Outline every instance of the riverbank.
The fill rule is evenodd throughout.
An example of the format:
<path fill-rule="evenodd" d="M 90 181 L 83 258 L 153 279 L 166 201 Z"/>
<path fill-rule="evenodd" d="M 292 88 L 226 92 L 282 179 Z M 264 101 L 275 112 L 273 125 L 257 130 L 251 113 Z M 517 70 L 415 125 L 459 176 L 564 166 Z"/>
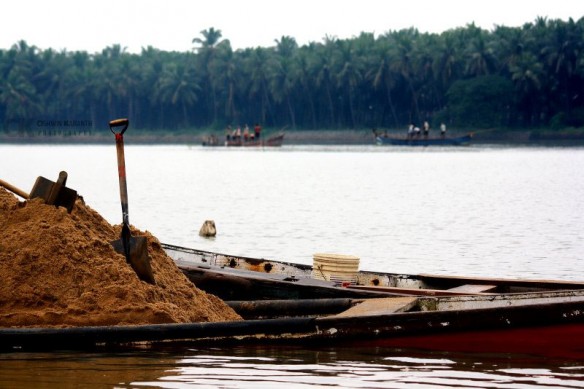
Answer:
<path fill-rule="evenodd" d="M 523 144 L 547 142 L 584 142 L 584 130 L 546 131 L 512 131 L 490 130 L 479 130 L 473 132 L 473 143 L 514 143 Z M 298 130 L 285 131 L 285 145 L 367 145 L 376 143 L 371 129 L 363 129 L 361 130 L 320 130 L 316 131 Z M 113 134 L 108 131 L 94 131 L 79 133 L 65 132 L 48 135 L 22 132 L 0 133 L 0 144 L 109 144 L 114 142 Z M 212 134 L 222 139 L 221 132 L 204 131 L 188 132 L 135 131 L 125 135 L 125 143 L 130 144 L 176 144 L 199 145 Z M 454 130 L 448 132 L 449 136 L 460 136 L 472 131 L 467 132 Z M 280 131 L 268 131 L 264 132 L 264 139 L 276 134 Z M 403 131 L 387 131 L 388 135 L 403 136 Z"/>

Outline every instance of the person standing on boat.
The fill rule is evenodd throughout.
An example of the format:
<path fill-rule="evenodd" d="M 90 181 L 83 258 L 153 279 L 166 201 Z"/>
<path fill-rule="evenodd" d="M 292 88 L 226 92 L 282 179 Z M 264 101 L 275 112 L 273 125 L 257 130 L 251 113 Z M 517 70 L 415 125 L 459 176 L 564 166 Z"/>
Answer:
<path fill-rule="evenodd" d="M 414 128 L 414 135 L 417 137 L 419 137 L 420 133 L 420 128 L 416 126 Z"/>
<path fill-rule="evenodd" d="M 248 143 L 250 133 L 248 125 L 246 124 L 244 128 L 243 134 L 244 140 L 244 142 Z"/>
<path fill-rule="evenodd" d="M 423 126 L 423 131 L 424 137 L 426 137 L 427 138 L 429 134 L 430 128 L 428 121 L 424 121 Z"/>
<path fill-rule="evenodd" d="M 414 132 L 414 124 L 410 124 L 408 127 L 408 131 L 407 132 L 408 138 L 411 138 L 413 136 Z"/>
<path fill-rule="evenodd" d="M 440 128 L 440 132 L 442 137 L 445 137 L 446 133 L 446 125 L 443 123 L 441 123 Z"/>
<path fill-rule="evenodd" d="M 254 129 L 255 140 L 258 141 L 260 140 L 261 131 L 262 129 L 258 122 L 257 124 L 256 122 Z"/>
<path fill-rule="evenodd" d="M 230 125 L 228 125 L 225 130 L 225 134 L 226 142 L 229 142 L 231 138 L 232 130 Z"/>

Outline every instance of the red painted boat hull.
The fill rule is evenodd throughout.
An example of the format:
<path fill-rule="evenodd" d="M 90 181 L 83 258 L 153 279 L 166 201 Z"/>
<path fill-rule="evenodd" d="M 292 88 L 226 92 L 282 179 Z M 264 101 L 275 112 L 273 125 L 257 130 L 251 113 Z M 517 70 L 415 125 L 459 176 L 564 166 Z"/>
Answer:
<path fill-rule="evenodd" d="M 553 326 L 518 328 L 499 330 L 465 331 L 461 332 L 391 337 L 367 341 L 354 342 L 360 345 L 399 348 L 406 348 L 437 351 L 475 353 L 482 353 L 486 354 L 497 353 L 525 354 L 543 356 L 550 358 L 584 360 L 584 324 L 580 323 Z"/>

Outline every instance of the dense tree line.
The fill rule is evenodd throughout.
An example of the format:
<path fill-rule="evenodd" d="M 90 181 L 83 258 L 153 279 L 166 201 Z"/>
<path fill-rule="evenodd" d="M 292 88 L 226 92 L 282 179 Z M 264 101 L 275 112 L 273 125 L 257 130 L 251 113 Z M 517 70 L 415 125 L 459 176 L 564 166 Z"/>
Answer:
<path fill-rule="evenodd" d="M 193 50 L 189 52 L 165 52 L 152 47 L 143 48 L 141 54 L 130 54 L 117 44 L 98 53 L 40 50 L 22 40 L 8 50 L 0 50 L 0 117 L 5 129 L 46 129 L 69 120 L 83 127 L 104 128 L 109 119 L 128 116 L 136 129 L 175 129 L 220 128 L 229 125 L 261 123 L 265 126 L 305 129 L 334 128 L 402 128 L 411 122 L 418 123 L 427 120 L 435 126 L 442 121 L 455 127 L 502 128 L 564 127 L 584 125 L 584 19 L 563 21 L 539 18 L 520 27 L 497 26 L 490 32 L 472 24 L 438 34 L 422 33 L 413 28 L 381 34 L 363 33 L 350 39 L 324 38 L 322 42 L 299 46 L 293 37 L 283 36 L 271 47 L 234 50 L 218 29 L 210 28 L 193 40 Z"/>

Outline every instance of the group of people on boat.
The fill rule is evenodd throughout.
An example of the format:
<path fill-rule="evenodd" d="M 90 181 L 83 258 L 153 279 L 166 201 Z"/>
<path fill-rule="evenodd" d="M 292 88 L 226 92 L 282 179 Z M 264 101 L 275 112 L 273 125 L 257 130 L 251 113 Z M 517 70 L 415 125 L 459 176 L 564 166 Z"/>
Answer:
<path fill-rule="evenodd" d="M 225 141 L 221 141 L 217 135 L 213 134 L 209 135 L 204 138 L 202 144 L 205 146 L 217 146 L 221 145 L 228 146 L 240 146 L 249 145 L 251 146 L 264 144 L 261 140 L 262 126 L 257 122 L 252 130 L 246 123 L 242 131 L 241 125 L 233 128 L 229 124 L 225 129 Z"/>
<path fill-rule="evenodd" d="M 229 125 L 225 128 L 225 138 L 226 142 L 239 142 L 243 141 L 244 143 L 256 141 L 260 141 L 262 128 L 258 123 L 256 123 L 252 132 L 247 124 L 243 127 L 243 132 L 240 126 L 234 129 Z"/>
<path fill-rule="evenodd" d="M 408 125 L 407 134 L 407 139 L 414 139 L 419 138 L 423 136 L 424 138 L 428 138 L 430 133 L 430 126 L 428 121 L 424 121 L 422 128 L 419 127 L 412 123 Z M 440 125 L 440 136 L 445 139 L 446 136 L 446 126 L 443 122 Z M 374 127 L 373 132 L 376 137 L 383 137 L 388 138 L 387 130 L 382 133 L 378 133 L 377 129 Z"/>
<path fill-rule="evenodd" d="M 422 136 L 426 138 L 429 136 L 430 130 L 430 126 L 428 121 L 424 121 L 422 129 L 420 127 L 416 126 L 412 123 L 408 126 L 407 134 L 408 138 L 416 138 Z M 446 125 L 443 123 L 441 123 L 440 128 L 440 136 L 445 138 L 446 134 Z"/>

